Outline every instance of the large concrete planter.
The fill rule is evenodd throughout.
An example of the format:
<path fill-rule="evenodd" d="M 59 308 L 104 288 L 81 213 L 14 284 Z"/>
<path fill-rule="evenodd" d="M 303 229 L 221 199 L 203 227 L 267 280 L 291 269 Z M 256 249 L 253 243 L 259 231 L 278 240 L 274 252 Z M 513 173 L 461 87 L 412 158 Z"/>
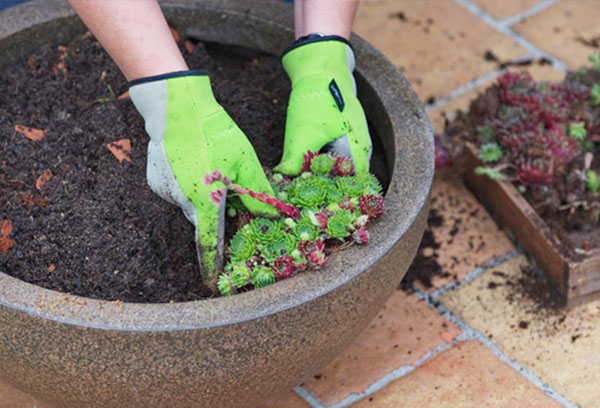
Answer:
<path fill-rule="evenodd" d="M 249 407 L 296 386 L 332 360 L 362 331 L 396 288 L 412 260 L 424 228 L 433 173 L 433 142 L 424 110 L 405 78 L 374 48 L 355 35 L 353 42 L 357 51 L 359 95 L 385 149 L 392 179 L 386 197 L 386 215 L 371 230 L 373 241 L 368 247 L 355 247 L 332 256 L 326 270 L 306 273 L 269 287 L 233 297 L 176 304 L 117 304 L 62 294 L 30 285 L 0 272 L 0 379 L 56 407 L 180 407 Z M 165 12 L 175 26 L 202 39 L 256 48 L 277 54 L 293 40 L 291 7 L 283 1 L 182 1 L 164 2 Z M 84 28 L 63 0 L 37 0 L 0 13 L 0 68 L 29 55 L 44 42 L 53 39 L 67 40 Z"/>

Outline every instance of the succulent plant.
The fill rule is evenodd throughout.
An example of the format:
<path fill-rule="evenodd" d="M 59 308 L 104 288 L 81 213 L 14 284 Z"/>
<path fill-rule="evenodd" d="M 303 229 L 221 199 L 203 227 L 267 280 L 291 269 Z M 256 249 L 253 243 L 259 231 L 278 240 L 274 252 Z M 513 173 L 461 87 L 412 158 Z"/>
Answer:
<path fill-rule="evenodd" d="M 354 213 L 355 209 L 354 206 L 354 202 L 351 200 L 346 196 L 339 202 L 339 207 L 342 209 L 348 210 L 352 213 Z"/>
<path fill-rule="evenodd" d="M 321 211 L 316 213 L 309 213 L 309 215 L 313 224 L 320 226 L 321 230 L 321 231 L 325 232 L 327 228 L 329 219 L 333 214 L 332 212 L 327 209 L 325 209 Z"/>
<path fill-rule="evenodd" d="M 366 244 L 370 241 L 370 237 L 369 232 L 365 229 L 363 228 L 359 228 L 352 233 L 352 236 L 355 242 L 359 244 Z"/>
<path fill-rule="evenodd" d="M 239 214 L 237 224 L 237 230 L 241 230 L 245 225 L 249 224 L 251 220 L 255 218 L 251 213 L 246 211 L 246 212 L 237 213 Z"/>
<path fill-rule="evenodd" d="M 299 243 L 299 250 L 306 258 L 313 268 L 318 269 L 325 266 L 327 261 L 327 257 L 325 253 L 325 242 L 321 237 L 313 241 L 303 241 Z"/>
<path fill-rule="evenodd" d="M 276 277 L 271 268 L 263 266 L 258 266 L 252 271 L 251 276 L 251 283 L 255 288 L 259 288 L 267 286 L 276 282 Z"/>
<path fill-rule="evenodd" d="M 296 270 L 295 264 L 294 263 L 294 259 L 289 255 L 284 255 L 277 258 L 274 262 L 272 268 L 274 274 L 277 279 L 283 279 L 288 277 L 292 275 Z"/>
<path fill-rule="evenodd" d="M 321 233 L 317 227 L 308 219 L 301 219 L 292 229 L 295 236 L 300 240 L 313 240 L 319 237 Z"/>
<path fill-rule="evenodd" d="M 592 99 L 594 105 L 599 105 L 600 103 L 600 83 L 597 83 L 593 85 L 591 91 L 590 90 L 590 95 Z"/>
<path fill-rule="evenodd" d="M 589 190 L 594 193 L 598 192 L 600 190 L 600 186 L 596 171 L 590 170 L 588 170 L 586 174 L 587 181 L 587 185 Z"/>
<path fill-rule="evenodd" d="M 325 201 L 327 196 L 327 183 L 318 177 L 312 177 L 305 179 L 299 178 L 293 181 L 288 191 L 290 203 L 306 208 L 313 208 L 315 209 L 322 205 Z"/>
<path fill-rule="evenodd" d="M 304 172 L 309 172 L 310 170 L 311 163 L 313 159 L 314 158 L 320 155 L 320 153 L 318 152 L 307 151 L 303 156 L 303 163 L 301 171 Z"/>
<path fill-rule="evenodd" d="M 351 176 L 355 174 L 355 168 L 352 159 L 348 157 L 338 157 L 336 161 L 335 172 L 336 176 L 344 177 Z"/>
<path fill-rule="evenodd" d="M 242 264 L 238 264 L 233 266 L 230 276 L 230 281 L 233 286 L 238 289 L 242 288 L 250 282 L 250 273 L 246 265 Z"/>
<path fill-rule="evenodd" d="M 382 187 L 380 183 L 374 175 L 370 173 L 362 173 L 356 176 L 358 181 L 362 185 L 362 190 L 361 194 L 369 195 L 367 194 L 376 195 L 382 195 L 383 191 Z"/>
<path fill-rule="evenodd" d="M 295 234 L 287 234 L 287 233 L 279 236 L 271 242 L 265 244 L 261 244 L 259 248 L 261 256 L 269 263 L 271 264 L 280 256 L 285 255 L 289 255 L 296 248 L 298 241 L 296 238 Z"/>
<path fill-rule="evenodd" d="M 237 231 L 231 240 L 227 253 L 230 261 L 218 279 L 217 286 L 222 295 L 227 296 L 252 288 L 260 288 L 309 268 L 317 269 L 326 265 L 325 239 L 335 239 L 363 244 L 370 240 L 366 228 L 370 220 L 382 214 L 383 205 L 382 188 L 377 179 L 369 173 L 355 175 L 352 159 L 339 157 L 333 154 L 322 154 L 307 151 L 304 158 L 302 173 L 293 179 L 279 174 L 273 174 L 269 180 L 277 198 L 255 192 L 232 183 L 230 179 L 217 171 L 207 174 L 204 181 L 208 184 L 219 182 L 226 187 L 211 191 L 211 199 L 218 204 L 226 197 L 226 189 L 238 193 L 229 198 L 240 201 L 230 206 L 237 215 Z M 277 220 L 253 216 L 244 209 L 238 196 L 245 194 L 275 207 L 287 217 Z"/>
<path fill-rule="evenodd" d="M 254 254 L 256 250 L 257 242 L 253 235 L 249 234 L 248 229 L 243 229 L 238 231 L 230 241 L 229 252 L 230 252 L 232 261 L 236 263 L 243 263 L 250 259 Z"/>
<path fill-rule="evenodd" d="M 484 175 L 488 177 L 489 179 L 494 180 L 501 181 L 506 180 L 509 178 L 500 171 L 496 169 L 485 167 L 479 166 L 475 168 L 475 173 L 478 175 Z"/>
<path fill-rule="evenodd" d="M 236 291 L 231 281 L 231 277 L 230 273 L 225 272 L 220 275 L 218 279 L 217 286 L 220 293 L 224 296 L 228 296 L 232 295 L 237 292 Z"/>
<path fill-rule="evenodd" d="M 484 163 L 488 163 L 498 161 L 502 157 L 503 153 L 502 149 L 495 143 L 487 143 L 483 144 L 480 148 L 479 157 Z"/>
<path fill-rule="evenodd" d="M 342 240 L 350 235 L 350 231 L 348 230 L 354 229 L 352 222 L 355 218 L 349 210 L 343 210 L 329 218 L 328 220 L 326 232 L 330 238 L 336 238 Z"/>
<path fill-rule="evenodd" d="M 592 55 L 588 57 L 588 60 L 593 63 L 593 68 L 597 70 L 600 70 L 600 52 L 597 51 L 592 54 Z"/>
<path fill-rule="evenodd" d="M 364 186 L 356 177 L 352 176 L 350 177 L 336 177 L 336 182 L 337 186 L 344 194 L 350 198 L 356 198 L 360 196 L 363 192 Z"/>
<path fill-rule="evenodd" d="M 329 154 L 321 154 L 316 156 L 311 160 L 309 169 L 314 173 L 320 175 L 325 175 L 329 174 L 336 164 L 336 158 Z"/>
<path fill-rule="evenodd" d="M 371 219 L 383 215 L 384 202 L 383 197 L 375 195 L 369 194 L 367 195 L 360 195 L 360 201 L 359 208 L 362 214 L 367 215 Z"/>
<path fill-rule="evenodd" d="M 569 136 L 581 141 L 585 140 L 587 133 L 584 122 L 579 122 L 575 123 L 571 123 L 569 126 Z"/>
<path fill-rule="evenodd" d="M 282 228 L 279 222 L 270 220 L 265 218 L 258 217 L 250 221 L 249 226 L 249 233 L 258 243 L 263 244 L 267 244 L 274 241 L 279 238 L 282 234 Z"/>

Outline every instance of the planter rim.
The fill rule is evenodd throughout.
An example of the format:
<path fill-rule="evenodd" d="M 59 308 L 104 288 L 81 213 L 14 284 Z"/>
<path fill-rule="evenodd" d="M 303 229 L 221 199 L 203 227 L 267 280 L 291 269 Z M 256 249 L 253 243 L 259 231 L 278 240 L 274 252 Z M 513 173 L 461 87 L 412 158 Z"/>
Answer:
<path fill-rule="evenodd" d="M 178 303 L 126 303 L 93 299 L 50 290 L 22 281 L 0 272 L 0 306 L 59 323 L 97 329 L 123 331 L 175 331 L 224 326 L 259 318 L 292 308 L 325 295 L 346 284 L 375 263 L 400 241 L 427 203 L 434 174 L 434 152 L 432 135 L 426 114 L 417 96 L 401 73 L 377 50 L 354 33 L 352 39 L 359 61 L 358 70 L 375 90 L 386 111 L 395 138 L 396 150 L 392 175 L 386 197 L 386 208 L 393 208 L 370 228 L 372 240 L 366 247 L 354 246 L 344 252 L 331 254 L 328 266 L 322 270 L 303 273 L 270 286 L 233 296 Z M 48 7 L 48 0 L 34 0 L 0 12 L 0 27 L 14 27 L 13 14 L 41 7 Z M 412 159 L 412 167 L 420 169 L 414 182 L 405 182 L 402 161 Z M 56 17 L 26 21 L 14 33 L 52 20 Z M 411 135 L 400 138 L 406 128 L 406 109 L 411 111 L 410 119 L 414 121 Z M 380 60 L 378 71 L 369 77 L 370 61 L 374 57 Z M 414 153 L 404 155 L 400 142 L 407 143 Z M 282 0 L 281 4 L 271 4 L 285 12 L 291 9 Z M 357 263 L 351 263 L 345 259 L 344 254 L 355 254 L 349 258 L 362 260 Z M 397 89 L 404 89 L 405 99 L 399 103 Z M 377 89 L 375 81 L 382 77 L 383 72 L 386 81 Z M 10 36 L 0 30 L 0 51 L 4 39 Z M 63 7 L 62 17 L 72 16 L 73 12 Z M 395 202 L 408 204 L 394 208 Z M 263 24 L 278 24 L 264 19 Z M 195 7 L 203 7 L 203 3 L 196 3 Z M 291 28 L 278 25 L 289 32 Z M 252 20 L 261 18 L 251 15 Z"/>

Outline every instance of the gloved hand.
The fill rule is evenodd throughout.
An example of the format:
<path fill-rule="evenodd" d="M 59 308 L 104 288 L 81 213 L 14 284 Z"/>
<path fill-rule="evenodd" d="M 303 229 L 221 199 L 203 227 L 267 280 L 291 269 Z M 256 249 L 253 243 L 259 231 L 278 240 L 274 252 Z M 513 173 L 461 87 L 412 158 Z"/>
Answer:
<path fill-rule="evenodd" d="M 368 172 L 372 146 L 365 115 L 361 105 L 356 96 L 356 87 L 353 75 L 355 64 L 354 53 L 348 41 L 338 36 L 323 36 L 319 34 L 312 34 L 297 41 L 285 51 L 282 60 L 283 66 L 292 83 L 292 90 L 287 111 L 284 148 L 282 160 L 275 170 L 287 175 L 295 175 L 301 171 L 303 155 L 307 150 L 318 151 L 324 147 L 328 150 L 342 156 L 352 156 L 357 173 Z"/>
<path fill-rule="evenodd" d="M 257 191 L 273 195 L 273 192 L 251 145 L 241 130 L 214 98 L 208 76 L 202 71 L 182 71 L 173 73 L 135 80 L 130 83 L 130 95 L 134 104 L 145 120 L 145 128 L 150 137 L 148 149 L 147 179 L 152 190 L 163 198 L 181 207 L 186 217 L 196 228 L 196 240 L 201 271 L 206 284 L 214 286 L 217 274 L 223 267 L 223 245 L 225 198 L 218 207 L 209 199 L 209 192 L 223 186 L 221 182 L 208 186 L 203 183 L 204 176 L 216 169 L 234 182 Z M 276 210 L 247 196 L 242 196 L 241 200 L 250 211 L 256 214 L 274 216 L 278 214 Z"/>

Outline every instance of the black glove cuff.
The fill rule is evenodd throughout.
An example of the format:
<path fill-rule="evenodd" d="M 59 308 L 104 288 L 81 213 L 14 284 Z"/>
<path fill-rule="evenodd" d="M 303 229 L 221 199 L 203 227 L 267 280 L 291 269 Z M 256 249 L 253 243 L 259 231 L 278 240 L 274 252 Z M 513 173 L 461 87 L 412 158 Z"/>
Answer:
<path fill-rule="evenodd" d="M 335 35 L 325 35 L 318 33 L 313 33 L 299 38 L 290 46 L 283 51 L 282 57 L 289 52 L 294 49 L 307 44 L 316 42 L 325 41 L 337 41 L 342 42 L 346 44 L 351 47 L 351 48 L 354 53 L 354 49 L 349 41 L 345 38 L 341 36 Z"/>

